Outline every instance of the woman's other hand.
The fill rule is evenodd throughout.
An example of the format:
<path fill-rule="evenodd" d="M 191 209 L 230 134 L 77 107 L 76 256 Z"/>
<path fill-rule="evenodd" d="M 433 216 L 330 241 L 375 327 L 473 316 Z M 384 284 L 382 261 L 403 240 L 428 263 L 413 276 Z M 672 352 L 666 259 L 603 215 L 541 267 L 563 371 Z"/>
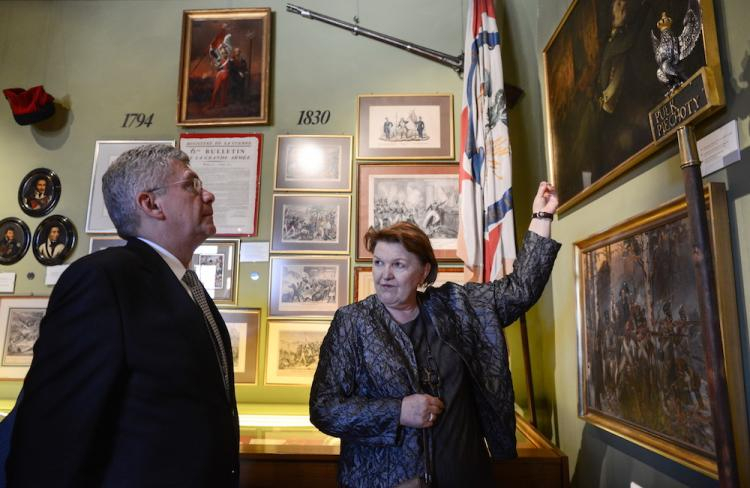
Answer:
<path fill-rule="evenodd" d="M 444 404 L 439 398 L 424 394 L 414 394 L 403 398 L 401 408 L 400 423 L 405 426 L 416 428 L 423 428 L 432 427 L 436 422 L 438 417 L 444 409 Z"/>

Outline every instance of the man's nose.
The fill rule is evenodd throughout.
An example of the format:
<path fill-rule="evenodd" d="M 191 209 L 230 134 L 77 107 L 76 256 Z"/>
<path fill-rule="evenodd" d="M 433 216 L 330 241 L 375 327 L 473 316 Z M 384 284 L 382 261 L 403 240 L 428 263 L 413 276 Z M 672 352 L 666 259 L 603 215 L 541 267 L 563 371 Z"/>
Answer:
<path fill-rule="evenodd" d="M 209 191 L 203 188 L 202 193 L 202 197 L 204 202 L 208 203 L 212 203 L 215 199 L 215 195 Z"/>

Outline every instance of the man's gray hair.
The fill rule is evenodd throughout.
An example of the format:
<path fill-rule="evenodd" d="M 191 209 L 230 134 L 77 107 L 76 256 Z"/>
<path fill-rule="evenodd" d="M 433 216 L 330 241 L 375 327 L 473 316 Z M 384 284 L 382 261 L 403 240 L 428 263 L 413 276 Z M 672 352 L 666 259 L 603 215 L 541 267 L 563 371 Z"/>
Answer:
<path fill-rule="evenodd" d="M 173 160 L 181 161 L 187 165 L 190 158 L 182 151 L 169 145 L 159 144 L 148 144 L 127 151 L 120 155 L 104 174 L 102 178 L 102 188 L 104 200 L 108 213 L 116 228 L 119 235 L 124 238 L 137 236 L 140 219 L 136 197 L 140 192 L 152 190 L 165 184 L 171 172 L 171 165 Z"/>

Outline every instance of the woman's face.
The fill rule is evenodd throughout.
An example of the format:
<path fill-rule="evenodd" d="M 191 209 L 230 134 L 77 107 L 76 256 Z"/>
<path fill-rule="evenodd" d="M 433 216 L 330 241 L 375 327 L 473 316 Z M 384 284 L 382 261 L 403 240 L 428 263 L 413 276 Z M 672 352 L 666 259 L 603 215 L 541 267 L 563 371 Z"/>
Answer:
<path fill-rule="evenodd" d="M 413 307 L 417 305 L 416 292 L 419 285 L 424 281 L 430 270 L 430 264 L 422 264 L 421 260 L 414 254 L 406 250 L 401 243 L 379 241 L 376 245 L 373 252 L 373 277 L 376 293 L 381 302 L 388 308 L 404 309 Z"/>

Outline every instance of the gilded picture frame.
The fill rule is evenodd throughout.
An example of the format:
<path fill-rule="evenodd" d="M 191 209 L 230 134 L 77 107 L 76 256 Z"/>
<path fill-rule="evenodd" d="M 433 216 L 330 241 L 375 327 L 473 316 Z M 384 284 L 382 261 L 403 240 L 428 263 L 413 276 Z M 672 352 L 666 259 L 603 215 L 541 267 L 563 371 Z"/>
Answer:
<path fill-rule="evenodd" d="M 226 325 L 230 337 L 234 362 L 234 384 L 258 385 L 259 360 L 259 340 L 261 317 L 261 309 L 253 308 L 219 308 L 220 313 Z"/>
<path fill-rule="evenodd" d="M 270 123 L 269 110 L 271 35 L 271 8 L 236 8 L 222 9 L 184 10 L 183 14 L 177 121 L 179 126 L 266 125 Z"/>
<path fill-rule="evenodd" d="M 543 51 L 544 74 L 546 91 L 545 104 L 550 175 L 557 188 L 561 204 L 559 210 L 563 212 L 578 204 L 634 167 L 669 141 L 676 124 L 696 123 L 724 105 L 724 93 L 712 0 L 672 0 L 600 2 L 593 0 L 574 0 Z M 650 112 L 661 111 L 655 119 L 672 111 L 674 103 L 675 121 L 668 121 L 665 135 L 653 127 Z M 668 38 L 674 39 L 674 46 L 680 46 L 681 61 L 661 43 Z M 684 25 L 701 35 L 691 43 L 677 38 L 686 32 Z M 678 89 L 670 89 L 674 80 L 673 71 L 686 80 Z"/>
<path fill-rule="evenodd" d="M 448 93 L 435 94 L 384 94 L 358 95 L 357 104 L 356 158 L 371 160 L 431 160 L 454 159 L 453 122 L 453 95 Z"/>
<path fill-rule="evenodd" d="M 265 384 L 270 385 L 295 386 L 307 386 L 311 385 L 318 362 L 320 347 L 330 325 L 330 321 L 274 320 L 268 320 Z"/>
<path fill-rule="evenodd" d="M 279 135 L 277 139 L 274 182 L 274 191 L 338 192 L 351 192 L 352 168 L 352 135 Z"/>
<path fill-rule="evenodd" d="M 713 478 L 718 477 L 702 332 L 686 203 L 684 196 L 575 243 L 578 307 L 579 415 L 584 420 Z M 726 371 L 730 410 L 714 415 L 731 415 L 738 460 L 748 459 L 748 432 L 742 374 L 726 195 L 723 184 L 713 183 L 705 186 L 705 200 L 708 214 L 716 278 L 719 316 L 725 361 L 721 366 Z"/>
<path fill-rule="evenodd" d="M 351 195 L 341 194 L 308 194 L 301 193 L 297 194 L 273 194 L 271 252 L 276 253 L 349 254 L 351 199 Z"/>

